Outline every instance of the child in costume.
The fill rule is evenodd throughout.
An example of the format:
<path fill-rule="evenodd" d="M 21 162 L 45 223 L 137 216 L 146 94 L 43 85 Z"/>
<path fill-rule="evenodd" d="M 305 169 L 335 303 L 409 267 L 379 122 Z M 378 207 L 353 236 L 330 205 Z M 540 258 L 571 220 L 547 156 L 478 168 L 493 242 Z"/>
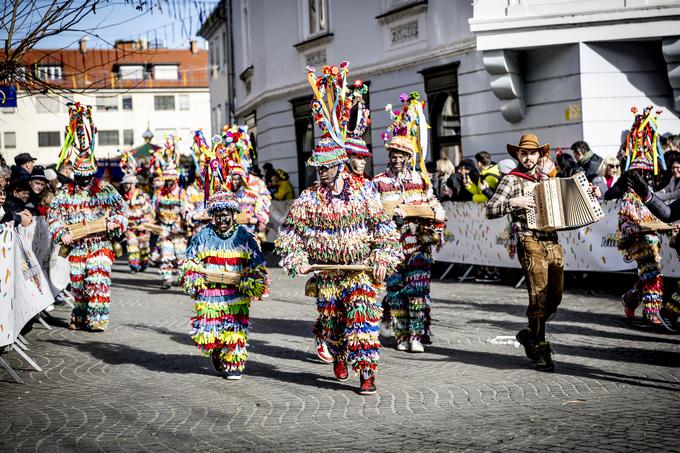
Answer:
<path fill-rule="evenodd" d="M 321 319 L 317 325 L 333 359 L 333 372 L 340 382 L 348 379 L 347 362 L 360 377 L 360 394 L 372 394 L 376 393 L 375 378 L 379 356 L 378 325 L 381 313 L 376 297 L 387 272 L 392 272 L 401 258 L 397 232 L 394 225 L 385 214 L 378 200 L 367 192 L 363 186 L 342 170 L 348 159 L 343 146 L 349 112 L 345 104 L 345 83 L 348 65 L 344 63 L 339 67 L 324 67 L 318 79 L 313 68 L 309 68 L 308 79 L 315 94 L 312 109 L 316 122 L 322 127 L 323 135 L 306 164 L 317 168 L 319 181 L 304 191 L 294 202 L 279 231 L 275 244 L 283 269 L 293 277 L 311 272 L 311 264 L 366 264 L 373 272 L 334 270 L 317 272 L 312 279 L 317 289 L 317 308 Z"/>
<path fill-rule="evenodd" d="M 255 238 L 242 226 L 236 223 L 235 215 L 239 209 L 233 193 L 221 191 L 209 197 L 207 209 L 214 222 L 206 226 L 192 239 L 187 252 L 187 258 L 182 267 L 182 284 L 186 293 L 191 295 L 195 302 L 196 316 L 192 318 L 192 337 L 198 348 L 203 354 L 212 358 L 213 368 L 231 380 L 240 379 L 248 356 L 247 352 L 250 301 L 260 297 L 265 290 L 266 280 L 265 259 Z M 240 273 L 240 280 L 238 284 L 211 283 L 206 280 L 206 271 L 231 271 Z"/>
<path fill-rule="evenodd" d="M 140 228 L 142 224 L 151 220 L 152 214 L 152 209 L 150 197 L 137 187 L 136 162 L 132 153 L 126 150 L 121 158 L 120 164 L 125 176 L 121 182 L 123 197 L 128 209 L 128 228 L 126 232 L 126 238 L 129 266 L 132 273 L 143 272 L 149 264 L 150 246 L 150 233 Z"/>
<path fill-rule="evenodd" d="M 513 231 L 517 238 L 517 254 L 525 276 L 529 298 L 527 312 L 528 326 L 519 331 L 515 338 L 524 346 L 526 356 L 532 361 L 535 369 L 539 371 L 554 371 L 554 364 L 551 357 L 552 350 L 549 342 L 545 340 L 546 323 L 556 312 L 562 298 L 564 276 L 563 272 L 564 254 L 555 231 L 548 232 L 529 229 L 526 210 L 535 207 L 534 197 L 529 194 L 525 195 L 531 185 L 548 178 L 538 170 L 539 161 L 549 153 L 550 144 L 540 145 L 537 135 L 526 134 L 521 137 L 519 145 L 507 144 L 508 153 L 518 162 L 517 167 L 502 178 L 493 196 L 486 206 L 486 218 L 491 219 L 500 218 L 510 214 Z M 599 198 L 599 189 L 591 186 L 594 196 Z"/>
<path fill-rule="evenodd" d="M 659 315 L 663 300 L 663 285 L 659 235 L 653 231 L 643 231 L 640 223 L 658 221 L 635 190 L 629 190 L 622 196 L 619 214 L 619 232 L 618 247 L 627 259 L 636 261 L 638 268 L 638 279 L 635 285 L 621 297 L 625 314 L 629 319 L 635 318 L 635 310 L 641 303 L 643 306 L 643 320 L 653 325 L 664 325 Z M 656 128 L 657 120 L 652 111 L 652 107 L 646 108 L 641 114 L 637 114 L 637 108 L 633 107 L 635 119 L 627 138 L 627 151 L 626 172 L 635 173 L 635 177 L 650 183 L 658 172 L 659 160 L 663 168 L 665 163 L 657 148 L 658 133 Z"/>
<path fill-rule="evenodd" d="M 50 232 L 54 241 L 67 248 L 71 279 L 70 290 L 74 298 L 74 304 L 69 329 L 76 330 L 104 331 L 109 324 L 110 284 L 111 265 L 115 258 L 112 240 L 124 234 L 127 226 L 127 207 L 114 187 L 100 179 L 94 178 L 97 168 L 94 152 L 96 129 L 93 123 L 90 106 L 69 103 L 69 123 L 67 127 L 67 136 L 61 152 L 57 168 L 70 158 L 73 146 L 77 154 L 73 168 L 75 181 L 67 183 L 60 189 L 50 207 L 47 218 Z M 91 234 L 81 239 L 74 239 L 67 228 L 69 225 L 87 223 L 106 218 L 106 231 Z"/>
<path fill-rule="evenodd" d="M 394 212 L 399 220 L 404 259 L 395 272 L 387 277 L 387 292 L 383 302 L 383 308 L 389 307 L 392 327 L 397 338 L 397 351 L 424 352 L 424 344 L 430 344 L 430 283 L 433 260 L 431 250 L 433 245 L 439 246 L 443 240 L 445 214 L 441 205 L 434 196 L 424 165 L 427 149 L 427 125 L 418 93 L 414 92 L 409 96 L 402 94 L 400 98 L 404 104 L 400 112 L 396 115 L 391 112 L 391 106 L 386 107 L 392 116 L 393 123 L 384 135 L 390 161 L 387 171 L 375 176 L 373 184 L 383 204 L 427 204 L 433 207 L 435 215 L 434 220 L 415 218 L 403 219 L 398 210 Z M 409 163 L 414 161 L 420 152 L 421 173 L 409 168 Z"/>
<path fill-rule="evenodd" d="M 173 281 L 173 274 L 181 265 L 185 257 L 187 242 L 185 233 L 187 213 L 189 209 L 185 191 L 179 185 L 179 174 L 177 168 L 179 161 L 179 155 L 174 137 L 169 137 L 166 142 L 162 163 L 162 172 L 163 186 L 155 192 L 152 201 L 156 223 L 165 230 L 159 237 L 160 261 L 160 272 L 162 279 L 161 289 L 169 289 Z"/>

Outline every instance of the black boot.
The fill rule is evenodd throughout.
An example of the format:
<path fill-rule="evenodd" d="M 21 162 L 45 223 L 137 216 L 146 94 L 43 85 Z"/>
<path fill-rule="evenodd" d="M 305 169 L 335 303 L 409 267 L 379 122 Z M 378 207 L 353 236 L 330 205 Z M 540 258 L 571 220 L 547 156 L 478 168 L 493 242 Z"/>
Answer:
<path fill-rule="evenodd" d="M 538 343 L 534 346 L 533 351 L 534 356 L 533 361 L 534 367 L 537 371 L 550 372 L 554 371 L 554 364 L 551 357 L 552 351 L 550 343 L 546 341 L 543 341 Z"/>
<path fill-rule="evenodd" d="M 525 353 L 528 358 L 533 361 L 535 356 L 534 353 L 534 347 L 536 343 L 534 336 L 529 327 L 527 326 L 519 331 L 516 335 L 517 341 L 524 347 Z"/>

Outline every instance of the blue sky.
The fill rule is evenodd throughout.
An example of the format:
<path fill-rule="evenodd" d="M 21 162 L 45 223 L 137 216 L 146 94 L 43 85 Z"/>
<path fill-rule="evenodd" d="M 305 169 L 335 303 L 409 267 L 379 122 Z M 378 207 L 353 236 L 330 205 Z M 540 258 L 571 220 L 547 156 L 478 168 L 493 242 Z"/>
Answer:
<path fill-rule="evenodd" d="M 205 41 L 195 36 L 199 26 L 199 14 L 194 8 L 189 8 L 180 15 L 191 19 L 180 21 L 168 14 L 164 14 L 157 10 L 140 12 L 130 5 L 122 5 L 117 2 L 116 6 L 106 5 L 98 9 L 97 13 L 88 15 L 82 22 L 80 28 L 96 34 L 101 38 L 89 35 L 85 32 L 68 32 L 42 40 L 36 47 L 44 48 L 78 47 L 78 40 L 85 36 L 90 37 L 88 48 L 104 48 L 109 46 L 118 39 L 124 39 L 147 38 L 151 41 L 157 40 L 161 41 L 169 48 L 181 48 L 188 47 L 190 39 L 198 39 L 202 47 Z M 205 10 L 210 11 L 209 4 Z"/>

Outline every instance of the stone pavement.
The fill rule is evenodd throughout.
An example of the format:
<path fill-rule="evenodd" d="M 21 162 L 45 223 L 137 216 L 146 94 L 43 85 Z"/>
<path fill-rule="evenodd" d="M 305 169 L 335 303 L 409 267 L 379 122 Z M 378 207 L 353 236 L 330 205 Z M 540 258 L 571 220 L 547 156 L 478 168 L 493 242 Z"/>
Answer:
<path fill-rule="evenodd" d="M 253 304 L 250 358 L 242 381 L 227 381 L 215 376 L 208 359 L 199 356 L 187 333 L 193 304 L 177 289 L 160 291 L 155 273 L 128 275 L 120 264 L 114 275 L 112 324 L 105 334 L 67 331 L 68 309 L 55 309 L 55 329 L 48 331 L 37 325 L 27 336 L 33 357 L 45 371 L 33 372 L 12 353 L 4 355 L 27 382 L 18 386 L 0 370 L 0 451 L 286 451 L 336 451 L 533 450 L 572 451 L 677 450 L 680 403 L 680 337 L 627 324 L 615 298 L 567 294 L 557 318 L 549 326 L 549 338 L 555 347 L 556 373 L 544 374 L 533 371 L 520 349 L 486 341 L 500 335 L 513 335 L 523 324 L 526 292 L 503 286 L 448 282 L 433 284 L 434 344 L 423 354 L 397 353 L 393 339 L 385 339 L 376 397 L 357 395 L 358 378 L 342 383 L 334 381 L 331 367 L 315 360 L 311 330 L 315 312 L 312 300 L 303 296 L 304 280 L 289 281 L 278 269 L 273 269 L 271 298 Z"/>

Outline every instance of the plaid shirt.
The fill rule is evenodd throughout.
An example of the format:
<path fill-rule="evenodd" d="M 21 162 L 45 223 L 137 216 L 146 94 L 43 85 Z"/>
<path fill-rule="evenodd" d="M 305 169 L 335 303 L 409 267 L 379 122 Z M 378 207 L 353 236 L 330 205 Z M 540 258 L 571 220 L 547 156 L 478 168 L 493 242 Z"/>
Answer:
<path fill-rule="evenodd" d="M 525 186 L 531 183 L 520 177 L 512 175 L 506 175 L 501 180 L 493 196 L 486 205 L 486 217 L 489 219 L 496 219 L 504 216 L 510 214 L 513 225 L 518 235 L 530 235 L 539 239 L 554 240 L 558 237 L 555 232 L 543 232 L 529 229 L 527 221 L 526 209 L 522 208 L 513 208 L 510 203 L 510 199 L 523 195 Z"/>

